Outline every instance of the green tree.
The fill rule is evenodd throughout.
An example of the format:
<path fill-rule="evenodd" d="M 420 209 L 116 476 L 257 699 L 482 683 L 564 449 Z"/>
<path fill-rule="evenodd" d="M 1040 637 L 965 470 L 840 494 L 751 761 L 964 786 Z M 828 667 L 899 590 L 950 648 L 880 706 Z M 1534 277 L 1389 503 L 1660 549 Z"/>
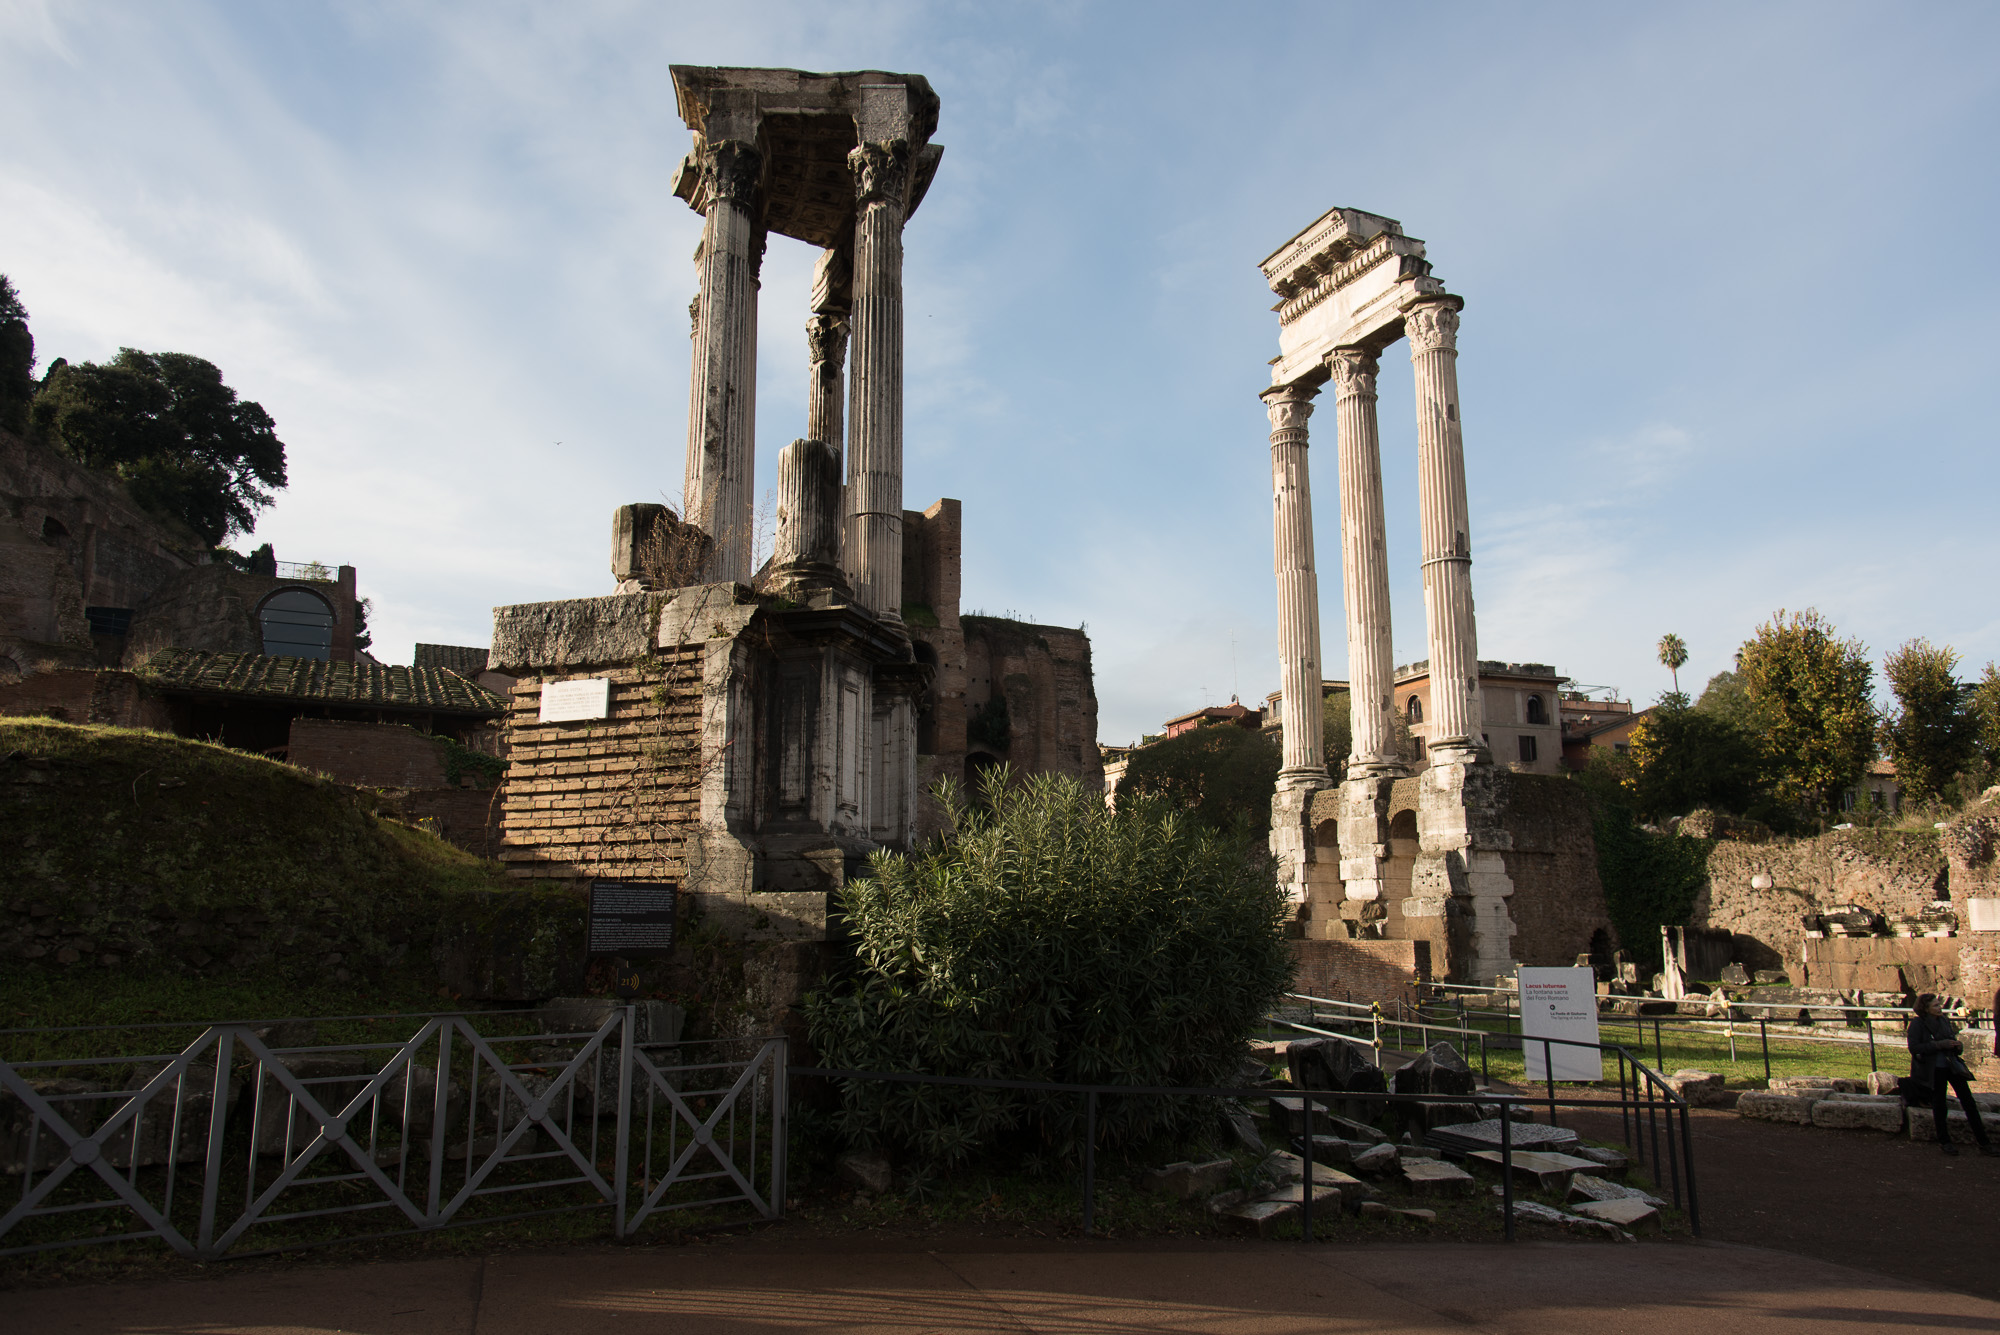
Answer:
<path fill-rule="evenodd" d="M 184 522 L 213 547 L 253 527 L 256 514 L 286 482 L 285 447 L 276 435 L 274 421 L 257 402 L 240 400 L 211 362 L 181 353 L 149 354 L 125 347 L 108 363 L 63 364 L 53 369 L 33 401 L 32 422 L 37 433 L 80 464 L 119 475 L 139 503 L 154 512 Z"/>
<path fill-rule="evenodd" d="M 1895 696 L 1896 708 L 1880 725 L 1879 741 L 1897 769 L 1897 779 L 1906 800 L 1927 804 L 1942 799 L 1950 782 L 1979 759 L 1980 717 L 1968 707 L 1970 693 L 1954 676 L 1959 657 L 1949 646 L 1933 646 L 1923 638 L 1909 640 L 1884 660 L 1884 672 Z"/>
<path fill-rule="evenodd" d="M 1628 768 L 1622 783 L 1638 816 L 1654 821 L 1705 807 L 1745 815 L 1757 802 L 1760 784 L 1760 758 L 1756 738 L 1735 724 L 1691 706 L 1684 695 L 1675 692 L 1665 695 L 1632 730 L 1627 754 Z"/>
<path fill-rule="evenodd" d="M 1977 742 L 1982 768 L 1981 783 L 1989 783 L 2000 779 L 2000 668 L 1990 661 L 1985 667 L 1982 678 L 1971 690 L 1968 700 L 1968 709 L 1978 721 Z"/>
<path fill-rule="evenodd" d="M 1673 680 L 1673 693 L 1678 696 L 1678 669 L 1688 661 L 1688 651 L 1684 640 L 1676 634 L 1668 633 L 1662 637 L 1657 646 L 1659 659 L 1663 664 L 1669 667 Z"/>
<path fill-rule="evenodd" d="M 1840 792 L 1856 782 L 1875 753 L 1876 712 L 1871 701 L 1873 671 L 1864 646 L 1857 640 L 1838 640 L 1834 627 L 1812 608 L 1792 615 L 1782 609 L 1742 647 L 1737 659 L 1746 694 L 1756 712 L 1775 796 L 1783 803 L 1813 816 L 1830 810 Z"/>
<path fill-rule="evenodd" d="M 812 1046 L 828 1067 L 1055 1082 L 1210 1086 L 1235 1082 L 1245 1041 L 1292 975 L 1283 925 L 1291 913 L 1267 860 L 1246 858 L 1241 843 L 1212 833 L 1156 800 L 1132 795 L 1108 810 L 1100 793 L 1065 776 L 1044 775 L 1013 782 L 995 770 L 974 807 L 949 783 L 934 789 L 953 831 L 910 857 L 875 854 L 872 876 L 847 881 L 838 896 L 853 949 L 853 964 L 804 1005 Z M 941 1166 L 990 1152 L 1007 1152 L 1010 1162 L 1075 1160 L 1083 1145 L 1083 1108 L 1073 1094 L 842 1081 L 839 1126 L 848 1142 L 897 1150 Z M 1213 1127 L 1212 1101 L 1104 1097 L 1097 1106 L 1100 1150 Z"/>
<path fill-rule="evenodd" d="M 1756 709 L 1749 696 L 1740 671 L 1724 671 L 1711 677 L 1693 709 L 1733 725 L 1754 735 L 1758 729 Z"/>
<path fill-rule="evenodd" d="M 26 435 L 35 387 L 33 372 L 35 359 L 33 338 L 29 328 L 28 315 L 16 289 L 6 275 L 0 273 L 0 429 Z"/>
<path fill-rule="evenodd" d="M 1182 812 L 1205 829 L 1257 837 L 1268 831 L 1271 803 L 1281 762 L 1279 743 L 1261 732 L 1227 723 L 1198 727 L 1133 751 L 1115 794 L 1121 805 L 1129 797 L 1153 797 Z"/>
<path fill-rule="evenodd" d="M 1322 738 L 1325 761 L 1330 775 L 1336 782 L 1340 780 L 1347 761 L 1352 753 L 1352 738 L 1351 693 L 1344 691 L 1336 691 L 1324 696 L 1322 708 Z"/>

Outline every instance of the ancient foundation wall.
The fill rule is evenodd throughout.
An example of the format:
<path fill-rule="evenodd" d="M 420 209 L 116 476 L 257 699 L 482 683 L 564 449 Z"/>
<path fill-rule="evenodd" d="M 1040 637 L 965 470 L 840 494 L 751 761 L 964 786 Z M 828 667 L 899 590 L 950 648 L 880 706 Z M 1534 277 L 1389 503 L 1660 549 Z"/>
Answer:
<path fill-rule="evenodd" d="M 500 799 L 500 857 L 511 875 L 532 879 L 575 880 L 590 878 L 681 879 L 688 835 L 699 814 L 701 704 L 698 683 L 700 649 L 684 648 L 625 665 L 519 678 L 508 706 L 507 727 L 510 766 Z M 601 676 L 611 681 L 611 706 L 608 718 L 559 723 L 539 722 L 542 690 L 548 681 Z"/>
<path fill-rule="evenodd" d="M 1593 938 L 1616 945 L 1598 869 L 1589 806 L 1579 786 L 1563 777 L 1514 772 L 1504 782 L 1505 827 L 1513 846 L 1502 855 L 1514 887 L 1507 906 L 1515 925 L 1514 958 L 1524 965 L 1544 967 L 1566 966 L 1593 947 Z"/>
<path fill-rule="evenodd" d="M 47 716 L 64 722 L 167 730 L 170 726 L 170 716 L 165 703 L 148 696 L 133 673 L 109 670 L 65 669 L 45 672 L 0 685 L 0 715 Z"/>
<path fill-rule="evenodd" d="M 1831 832 L 1814 838 L 1750 843 L 1725 840 L 1716 844 L 1708 860 L 1708 881 L 1698 894 L 1689 925 L 1731 932 L 1739 959 L 1750 969 L 1796 969 L 1802 965 L 1806 918 L 1839 905 L 1854 905 L 1889 918 L 1917 915 L 1946 890 L 1947 860 L 1935 831 L 1852 830 Z M 1753 886 L 1753 878 L 1769 877 L 1769 887 Z"/>
<path fill-rule="evenodd" d="M 1333 1000 L 1384 1001 L 1401 998 L 1414 1004 L 1419 998 L 1415 982 L 1430 979 L 1430 950 L 1425 942 L 1403 940 L 1302 939 L 1289 942 L 1298 967 L 1292 991 Z"/>
<path fill-rule="evenodd" d="M 444 788 L 448 784 L 441 745 L 436 738 L 407 725 L 300 718 L 291 721 L 286 759 L 293 765 L 354 786 L 386 788 Z"/>

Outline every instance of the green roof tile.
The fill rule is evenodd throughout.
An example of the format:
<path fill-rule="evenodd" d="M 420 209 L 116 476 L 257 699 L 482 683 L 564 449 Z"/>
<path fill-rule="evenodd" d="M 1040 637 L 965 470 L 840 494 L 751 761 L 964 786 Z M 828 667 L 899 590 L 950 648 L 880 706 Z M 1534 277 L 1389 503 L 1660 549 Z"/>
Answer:
<path fill-rule="evenodd" d="M 506 708 L 505 698 L 448 669 L 337 662 L 289 657 L 172 649 L 155 656 L 137 671 L 150 686 L 165 691 L 264 699 L 285 699 L 343 706 L 372 707 L 495 716 Z"/>

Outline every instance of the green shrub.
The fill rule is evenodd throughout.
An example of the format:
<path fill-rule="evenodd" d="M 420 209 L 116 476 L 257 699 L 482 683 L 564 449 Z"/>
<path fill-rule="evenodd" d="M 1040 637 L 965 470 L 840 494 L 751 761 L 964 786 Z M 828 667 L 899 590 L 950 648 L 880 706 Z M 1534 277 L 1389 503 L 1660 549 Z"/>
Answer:
<path fill-rule="evenodd" d="M 1620 943 L 1646 975 L 1663 967 L 1660 927 L 1686 925 L 1707 875 L 1707 861 L 1718 840 L 1675 834 L 1655 834 L 1637 826 L 1628 808 L 1603 804 L 1593 812 L 1593 832 L 1600 876 L 1608 911 Z"/>
<path fill-rule="evenodd" d="M 947 782 L 935 789 L 955 832 L 909 858 L 876 855 L 873 877 L 849 882 L 840 895 L 856 952 L 851 968 L 806 1002 L 812 1042 L 826 1065 L 837 1068 L 1060 1082 L 1173 1085 L 1233 1084 L 1245 1039 L 1290 980 L 1291 964 L 1281 926 L 1289 911 L 1266 858 L 1154 799 L 1134 796 L 1109 811 L 1101 793 L 1063 776 L 1042 776 L 1012 784 L 1004 768 L 987 776 L 977 808 Z M 1078 1095 L 852 1081 L 843 1084 L 839 1126 L 849 1143 L 885 1148 L 943 1166 L 994 1150 L 1012 1150 L 1031 1162 L 1080 1153 L 1085 1101 Z M 1205 1127 L 1214 1107 L 1201 1099 L 1102 1098 L 1097 1143 L 1106 1149 Z"/>

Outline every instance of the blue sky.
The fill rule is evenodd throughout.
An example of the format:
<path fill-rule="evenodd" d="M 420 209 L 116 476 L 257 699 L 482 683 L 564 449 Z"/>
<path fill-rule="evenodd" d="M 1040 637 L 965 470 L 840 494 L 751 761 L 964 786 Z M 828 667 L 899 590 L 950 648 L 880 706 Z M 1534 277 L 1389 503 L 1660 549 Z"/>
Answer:
<path fill-rule="evenodd" d="M 1647 701 L 1668 685 L 1652 646 L 1668 630 L 1688 640 L 1697 684 L 1776 608 L 1815 606 L 1879 656 L 1914 635 L 1954 645 L 1973 668 L 2000 655 L 1995 431 L 2000 9 L 1990 5 L 1064 4 L 56 4 L 0 0 L 0 266 L 24 293 L 42 358 L 102 359 L 121 345 L 203 354 L 277 418 L 293 480 L 257 530 L 283 557 L 357 565 L 385 660 L 406 662 L 414 640 L 486 644 L 492 605 L 606 593 L 609 511 L 680 487 L 697 219 L 669 190 L 689 136 L 673 111 L 670 62 L 922 72 L 942 96 L 943 169 L 908 233 L 907 505 L 965 502 L 965 607 L 1090 628 L 1105 742 L 1124 742 L 1197 705 L 1276 689 L 1267 427 L 1259 399 L 1278 328 L 1255 262 L 1334 203 L 1398 217 L 1466 305 L 1460 363 L 1482 657 L 1536 660 Z M 763 272 L 757 489 L 804 420 L 807 247 L 775 237 Z M 1380 377 L 1398 662 L 1423 656 L 1410 376 L 1399 348 Z M 1344 673 L 1331 405 L 1315 419 L 1326 663 Z"/>

